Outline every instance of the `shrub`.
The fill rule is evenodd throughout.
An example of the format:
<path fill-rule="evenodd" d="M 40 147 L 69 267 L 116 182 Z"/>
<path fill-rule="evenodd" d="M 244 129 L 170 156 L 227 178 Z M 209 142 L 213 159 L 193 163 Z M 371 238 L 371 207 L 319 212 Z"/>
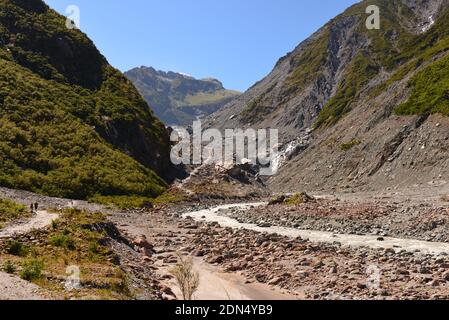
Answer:
<path fill-rule="evenodd" d="M 52 229 L 56 230 L 58 228 L 58 224 L 59 224 L 58 220 L 52 220 L 51 224 L 52 228 Z"/>
<path fill-rule="evenodd" d="M 10 200 L 6 199 L 0 199 L 0 224 L 5 223 L 23 216 L 27 213 L 26 208 L 26 207 L 20 204 L 18 204 Z"/>
<path fill-rule="evenodd" d="M 42 272 L 44 267 L 43 262 L 39 260 L 34 259 L 32 260 L 27 261 L 23 264 L 23 268 L 20 273 L 20 277 L 25 280 L 30 281 L 36 280 L 42 278 Z"/>
<path fill-rule="evenodd" d="M 8 260 L 9 261 L 7 261 L 3 264 L 3 268 L 4 272 L 9 273 L 7 274 L 12 274 L 16 272 L 17 268 L 16 267 L 12 262 Z"/>
<path fill-rule="evenodd" d="M 127 274 L 121 270 L 118 270 L 116 275 L 117 281 L 112 282 L 111 285 L 111 290 L 128 296 L 131 295 L 130 286 L 130 282 L 129 278 Z"/>
<path fill-rule="evenodd" d="M 7 252 L 12 255 L 23 257 L 27 255 L 29 250 L 28 249 L 22 242 L 15 240 L 8 240 L 6 244 L 7 248 Z"/>
<path fill-rule="evenodd" d="M 97 242 L 95 241 L 91 241 L 89 244 L 89 249 L 88 247 L 89 252 L 93 253 L 91 254 L 95 254 L 99 253 L 99 246 Z"/>
<path fill-rule="evenodd" d="M 184 300 L 192 300 L 194 294 L 197 290 L 199 286 L 200 282 L 199 275 L 198 273 L 193 271 L 193 260 L 190 258 L 185 258 L 180 254 L 178 254 L 178 263 L 170 272 L 176 279 L 179 287 L 182 293 Z"/>
<path fill-rule="evenodd" d="M 63 233 L 64 234 L 60 234 L 53 236 L 50 240 L 50 244 L 56 247 L 60 247 L 65 248 L 71 250 L 76 250 L 75 241 L 71 236 L 68 235 Z"/>
<path fill-rule="evenodd" d="M 294 206 L 299 205 L 303 203 L 303 200 L 300 194 L 296 194 L 291 197 L 285 200 L 284 203 L 284 204 Z"/>

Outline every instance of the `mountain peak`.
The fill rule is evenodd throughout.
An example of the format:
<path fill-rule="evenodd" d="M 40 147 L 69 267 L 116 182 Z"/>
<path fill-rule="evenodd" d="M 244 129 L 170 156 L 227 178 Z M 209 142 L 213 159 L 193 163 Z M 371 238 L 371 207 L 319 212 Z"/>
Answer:
<path fill-rule="evenodd" d="M 196 119 L 210 114 L 217 111 L 239 94 L 238 92 L 225 89 L 223 85 L 219 80 L 212 78 L 197 79 L 187 74 L 178 72 L 168 71 L 160 71 L 150 67 L 142 67 L 132 69 L 125 74 L 136 86 L 142 95 L 159 118 L 169 125 L 189 125 Z"/>

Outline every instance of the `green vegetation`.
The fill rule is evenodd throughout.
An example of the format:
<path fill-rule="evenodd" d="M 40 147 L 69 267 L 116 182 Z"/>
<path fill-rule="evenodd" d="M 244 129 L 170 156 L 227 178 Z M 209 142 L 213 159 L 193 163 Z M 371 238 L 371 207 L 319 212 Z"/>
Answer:
<path fill-rule="evenodd" d="M 91 213 L 74 209 L 62 211 L 58 222 L 54 227 L 30 233 L 36 240 L 18 244 L 18 242 L 4 243 L 0 242 L 0 264 L 4 270 L 30 281 L 52 292 L 57 299 L 83 298 L 96 299 L 131 299 L 133 295 L 128 288 L 129 280 L 127 276 L 116 263 L 117 259 L 115 254 L 110 248 L 106 229 L 100 229 L 107 224 L 104 214 L 98 213 Z M 67 292 L 64 287 L 65 283 L 59 279 L 67 279 L 66 269 L 71 266 L 78 266 L 81 272 L 80 277 L 82 289 Z M 16 247 L 28 248 L 19 255 L 9 252 L 11 247 Z M 18 250 L 14 248 L 14 253 Z"/>
<path fill-rule="evenodd" d="M 6 260 L 8 261 L 5 261 L 2 268 L 4 272 L 9 273 L 7 274 L 12 274 L 16 272 L 17 270 L 17 268 L 14 263 L 13 264 L 10 260 Z"/>
<path fill-rule="evenodd" d="M 1 229 L 3 225 L 19 218 L 22 218 L 28 216 L 29 214 L 25 206 L 21 205 L 9 200 L 5 199 L 0 199 L 0 229 Z"/>
<path fill-rule="evenodd" d="M 120 209 L 129 209 L 136 208 L 151 207 L 154 199 L 146 197 L 132 196 L 106 196 L 96 195 L 88 200 L 93 203 L 97 203 L 109 206 L 113 206 Z"/>
<path fill-rule="evenodd" d="M 394 72 L 392 76 L 386 81 L 377 87 L 371 92 L 370 97 L 376 97 L 394 83 L 403 79 L 409 74 L 431 60 L 438 55 L 448 51 L 449 49 L 449 10 L 444 13 L 432 27 L 430 30 L 423 34 L 408 39 L 408 41 L 403 46 L 402 51 L 398 54 L 392 57 L 393 60 L 396 65 L 401 65 L 398 70 Z"/>
<path fill-rule="evenodd" d="M 26 256 L 29 252 L 29 248 L 21 242 L 16 240 L 8 240 L 6 243 L 6 248 L 8 253 L 12 255 L 22 257 Z"/>
<path fill-rule="evenodd" d="M 404 103 L 398 106 L 395 111 L 397 115 L 406 115 L 440 113 L 449 116 L 449 55 L 446 55 L 445 57 L 431 64 L 420 71 L 413 77 L 408 85 L 412 88 L 412 92 L 410 98 Z"/>
<path fill-rule="evenodd" d="M 409 38 L 402 47 L 401 53 L 395 57 L 395 63 L 401 63 L 406 62 L 418 57 L 424 61 L 428 61 L 436 55 L 449 49 L 449 10 L 445 10 L 441 15 L 433 26 L 425 33 Z"/>
<path fill-rule="evenodd" d="M 371 98 L 375 97 L 385 90 L 395 82 L 401 80 L 424 63 L 429 61 L 437 55 L 449 50 L 449 10 L 443 13 L 436 24 L 427 32 L 416 36 L 403 27 L 416 20 L 413 12 L 403 3 L 397 0 L 372 0 L 354 6 L 339 17 L 330 22 L 330 25 L 346 17 L 353 16 L 366 17 L 364 11 L 368 3 L 379 5 L 381 12 L 381 30 L 367 30 L 365 26 L 365 19 L 360 19 L 355 37 L 369 38 L 369 47 L 356 55 L 348 69 L 336 93 L 323 108 L 319 115 L 315 124 L 315 128 L 325 127 L 334 125 L 346 114 L 350 111 L 368 83 L 382 70 L 390 71 L 396 70 L 389 79 L 369 92 Z M 425 73 L 420 73 L 421 80 L 413 79 L 410 86 L 415 87 L 414 96 L 406 103 L 397 108 L 396 112 L 401 115 L 412 114 L 421 114 L 427 112 L 440 112 L 447 115 L 447 107 L 445 107 L 446 85 L 443 72 L 436 74 L 435 70 L 428 69 Z M 301 76 L 297 79 L 308 79 L 301 74 L 302 70 L 315 65 L 310 57 L 301 62 L 303 67 L 296 71 Z M 438 83 L 438 88 L 425 87 L 425 79 Z M 324 50 L 315 48 L 316 52 L 311 56 L 319 57 L 323 55 Z M 444 62 L 434 68 L 447 67 Z M 424 90 L 428 90 L 428 94 L 423 94 Z M 326 32 L 330 27 L 326 26 Z M 304 53 L 301 57 L 305 57 Z"/>
<path fill-rule="evenodd" d="M 366 1 L 356 7 L 356 11 L 364 17 L 366 17 L 365 12 L 368 3 L 372 3 L 379 6 L 381 14 L 381 30 L 367 30 L 365 24 L 365 19 L 362 19 L 357 32 L 361 35 L 367 36 L 370 41 L 369 46 L 370 55 L 375 62 L 387 70 L 392 70 L 399 65 L 397 57 L 408 43 L 413 39 L 414 35 L 403 26 L 414 22 L 417 19 L 411 9 L 400 0 L 377 0 L 373 1 Z"/>
<path fill-rule="evenodd" d="M 30 281 L 37 280 L 42 278 L 42 273 L 44 266 L 43 262 L 40 260 L 35 259 L 31 259 L 24 262 L 22 268 L 20 272 L 20 277 L 25 280 Z"/>
<path fill-rule="evenodd" d="M 331 27 L 327 24 L 324 28 L 320 36 L 308 43 L 301 54 L 295 57 L 292 64 L 294 69 L 294 71 L 286 81 L 286 84 L 284 90 L 286 95 L 288 95 L 299 91 L 305 89 L 305 86 L 316 80 L 320 77 L 322 70 L 328 59 L 329 50 L 328 50 L 330 33 L 329 28 Z"/>
<path fill-rule="evenodd" d="M 354 147 L 361 144 L 363 142 L 357 139 L 354 139 L 350 141 L 350 142 L 342 144 L 340 147 L 342 151 L 348 151 L 352 149 Z"/>
<path fill-rule="evenodd" d="M 78 31 L 65 28 L 65 19 L 49 8 L 41 1 L 22 1 L 0 0 L 0 42 L 7 45 L 0 47 L 0 142 L 0 185 L 13 188 L 24 189 L 53 196 L 83 199 L 99 194 L 107 196 L 128 195 L 156 197 L 165 190 L 166 184 L 155 172 L 168 164 L 169 144 L 165 128 L 153 115 L 144 101 L 128 80 L 116 70 L 110 67 L 88 38 Z"/>
<path fill-rule="evenodd" d="M 171 203 L 177 203 L 188 200 L 187 199 L 187 195 L 183 194 L 183 193 L 172 190 L 169 190 L 153 200 L 152 201 L 154 205 L 161 205 Z"/>
<path fill-rule="evenodd" d="M 426 63 L 431 63 L 413 76 L 408 85 L 412 89 L 412 93 L 408 101 L 398 106 L 395 111 L 397 115 L 418 115 L 434 113 L 440 113 L 445 115 L 449 115 L 448 97 L 448 78 L 447 74 L 448 66 L 448 59 L 447 55 L 440 60 L 432 63 L 432 59 L 439 55 L 449 51 L 449 10 L 446 10 L 430 30 L 425 33 L 412 37 L 408 37 L 402 44 L 400 53 L 391 57 L 395 65 L 401 65 L 397 71 L 386 81 L 372 91 L 370 97 L 376 97 L 395 82 L 400 81 Z"/>
<path fill-rule="evenodd" d="M 95 130 L 71 113 L 70 108 L 83 107 L 81 96 L 77 97 L 70 87 L 39 79 L 30 72 L 10 62 L 0 61 L 1 72 L 0 77 L 0 103 L 4 95 L 0 117 L 0 134 L 3 138 L 0 142 L 0 164 L 2 168 L 0 175 L 0 184 L 9 187 L 29 190 L 55 196 L 84 199 L 97 193 L 108 195 L 136 194 L 150 196 L 156 196 L 164 190 L 165 184 L 154 172 L 105 142 Z M 71 98 L 70 93 L 75 95 Z"/>
<path fill-rule="evenodd" d="M 301 204 L 304 203 L 303 199 L 301 195 L 302 194 L 297 193 L 292 196 L 285 199 L 284 204 L 290 206 L 296 206 Z"/>
<path fill-rule="evenodd" d="M 369 94 L 370 98 L 374 98 L 381 94 L 383 92 L 394 83 L 403 79 L 412 71 L 419 67 L 421 60 L 418 63 L 414 60 L 402 66 L 386 81 L 371 90 Z"/>
<path fill-rule="evenodd" d="M 88 200 L 93 203 L 97 203 L 118 208 L 123 210 L 127 209 L 140 208 L 150 208 L 155 205 L 159 205 L 163 204 L 180 202 L 185 200 L 185 196 L 181 194 L 177 194 L 170 192 L 166 192 L 156 198 L 152 198 L 136 196 L 104 196 L 96 195 Z"/>
<path fill-rule="evenodd" d="M 56 218 L 56 220 L 52 220 L 51 225 L 52 229 L 57 229 L 59 224 L 59 222 Z"/>
<path fill-rule="evenodd" d="M 335 124 L 347 113 L 351 110 L 351 104 L 359 98 L 363 88 L 379 71 L 379 67 L 367 57 L 368 53 L 359 53 L 354 59 L 347 72 L 336 94 L 329 100 L 320 113 L 316 121 L 315 126 L 317 128 L 324 126 L 330 126 Z"/>
<path fill-rule="evenodd" d="M 65 248 L 69 250 L 75 250 L 76 248 L 74 239 L 69 235 L 64 233 L 60 234 L 58 234 L 53 236 L 50 240 L 50 244 L 57 247 Z"/>

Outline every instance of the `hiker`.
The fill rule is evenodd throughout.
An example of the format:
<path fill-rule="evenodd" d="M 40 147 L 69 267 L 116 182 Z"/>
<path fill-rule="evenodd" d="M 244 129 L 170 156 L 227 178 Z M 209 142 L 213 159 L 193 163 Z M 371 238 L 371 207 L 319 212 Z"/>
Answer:
<path fill-rule="evenodd" d="M 34 205 L 36 213 L 38 210 L 38 206 L 40 205 L 36 202 Z"/>
<path fill-rule="evenodd" d="M 34 212 L 34 204 L 32 203 L 30 204 L 31 214 L 35 213 Z"/>

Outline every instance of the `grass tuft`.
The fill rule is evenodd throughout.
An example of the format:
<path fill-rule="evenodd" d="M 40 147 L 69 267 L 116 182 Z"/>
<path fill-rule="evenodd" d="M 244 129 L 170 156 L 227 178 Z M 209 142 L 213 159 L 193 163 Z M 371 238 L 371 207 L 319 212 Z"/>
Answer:
<path fill-rule="evenodd" d="M 363 142 L 357 139 L 354 139 L 349 142 L 345 143 L 340 146 L 340 149 L 343 151 L 348 151 L 352 149 L 354 147 L 361 144 Z"/>

